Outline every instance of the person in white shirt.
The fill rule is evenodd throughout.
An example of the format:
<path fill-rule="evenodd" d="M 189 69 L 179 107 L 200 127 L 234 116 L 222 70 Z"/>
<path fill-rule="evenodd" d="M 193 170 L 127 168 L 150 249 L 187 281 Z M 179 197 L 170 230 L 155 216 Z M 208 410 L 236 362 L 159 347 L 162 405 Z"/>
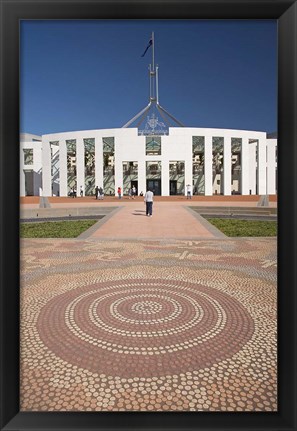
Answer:
<path fill-rule="evenodd" d="M 151 217 L 152 215 L 153 197 L 154 196 L 153 192 L 149 189 L 148 190 L 145 194 L 144 199 L 145 204 L 146 202 L 146 215 Z"/>
<path fill-rule="evenodd" d="M 185 187 L 187 187 L 187 199 L 191 199 L 191 185 L 189 184 Z"/>

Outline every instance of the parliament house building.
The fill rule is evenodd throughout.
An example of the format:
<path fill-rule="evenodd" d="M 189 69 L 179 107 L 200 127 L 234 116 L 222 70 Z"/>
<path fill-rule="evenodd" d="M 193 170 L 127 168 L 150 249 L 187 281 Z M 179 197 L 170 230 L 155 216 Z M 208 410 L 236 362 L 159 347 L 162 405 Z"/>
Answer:
<path fill-rule="evenodd" d="M 124 195 L 134 185 L 139 193 L 151 187 L 157 196 L 186 195 L 186 185 L 191 184 L 193 194 L 209 196 L 217 194 L 228 195 L 236 194 L 247 195 L 277 194 L 277 140 L 267 138 L 266 132 L 220 129 L 212 129 L 173 127 L 168 129 L 168 134 L 155 134 L 151 135 L 139 134 L 138 128 L 122 128 L 66 132 L 39 136 L 25 134 L 21 136 L 20 196 L 33 195 L 54 196 L 68 196 L 73 187 L 79 191 L 81 185 L 85 196 L 94 195 L 96 185 L 103 187 L 104 195 L 114 195 L 118 187 L 122 188 Z"/>

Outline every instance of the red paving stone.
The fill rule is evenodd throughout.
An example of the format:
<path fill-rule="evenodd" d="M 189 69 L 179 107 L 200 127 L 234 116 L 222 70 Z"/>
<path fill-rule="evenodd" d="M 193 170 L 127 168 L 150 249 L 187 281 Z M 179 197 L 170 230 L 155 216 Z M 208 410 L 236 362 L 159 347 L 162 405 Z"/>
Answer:
<path fill-rule="evenodd" d="M 275 238 L 180 240 L 109 240 L 25 239 L 21 241 L 21 411 L 277 411 L 276 334 L 277 291 L 276 286 L 276 242 Z M 145 223 L 154 221 L 139 216 Z"/>
<path fill-rule="evenodd" d="M 197 220 L 195 216 L 187 211 L 183 206 L 170 202 L 157 202 L 153 203 L 153 213 L 152 217 L 146 216 L 146 211 L 144 202 L 130 203 L 124 206 L 95 232 L 90 238 L 194 238 L 213 238 L 214 234 Z"/>
<path fill-rule="evenodd" d="M 197 290 L 197 285 L 180 281 L 138 279 L 134 281 L 101 282 L 98 292 L 98 283 L 57 296 L 45 305 L 38 316 L 37 329 L 44 344 L 67 362 L 74 363 L 95 373 L 100 369 L 101 374 L 114 375 L 120 374 L 124 378 L 161 376 L 169 370 L 173 373 L 186 372 L 207 367 L 220 360 L 226 359 L 239 351 L 250 339 L 254 331 L 254 325 L 252 319 L 240 302 L 212 288 L 202 285 Z M 123 354 L 127 354 L 127 362 L 132 357 L 130 366 L 125 368 L 122 364 Z M 160 355 L 160 366 L 156 359 L 156 355 Z M 67 340 L 62 346 L 59 340 Z M 81 319 L 89 314 L 90 319 Z M 190 356 L 187 348 L 191 348 Z"/>

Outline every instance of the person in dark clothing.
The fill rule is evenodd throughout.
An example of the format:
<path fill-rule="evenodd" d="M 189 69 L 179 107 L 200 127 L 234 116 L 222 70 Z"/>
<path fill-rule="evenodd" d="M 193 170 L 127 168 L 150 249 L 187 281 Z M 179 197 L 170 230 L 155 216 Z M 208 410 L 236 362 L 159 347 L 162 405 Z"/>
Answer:
<path fill-rule="evenodd" d="M 101 187 L 100 186 L 98 191 L 99 193 L 99 200 L 103 200 L 103 194 L 104 196 L 103 192 L 103 188 Z"/>

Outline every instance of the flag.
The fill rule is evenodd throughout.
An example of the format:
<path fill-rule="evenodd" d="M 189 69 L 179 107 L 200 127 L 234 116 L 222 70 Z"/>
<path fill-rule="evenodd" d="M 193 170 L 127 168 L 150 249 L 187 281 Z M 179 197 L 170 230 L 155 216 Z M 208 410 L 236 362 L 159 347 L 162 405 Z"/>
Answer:
<path fill-rule="evenodd" d="M 144 57 L 147 51 L 152 44 L 153 42 L 151 37 L 149 41 L 149 42 L 144 52 L 141 57 Z"/>

